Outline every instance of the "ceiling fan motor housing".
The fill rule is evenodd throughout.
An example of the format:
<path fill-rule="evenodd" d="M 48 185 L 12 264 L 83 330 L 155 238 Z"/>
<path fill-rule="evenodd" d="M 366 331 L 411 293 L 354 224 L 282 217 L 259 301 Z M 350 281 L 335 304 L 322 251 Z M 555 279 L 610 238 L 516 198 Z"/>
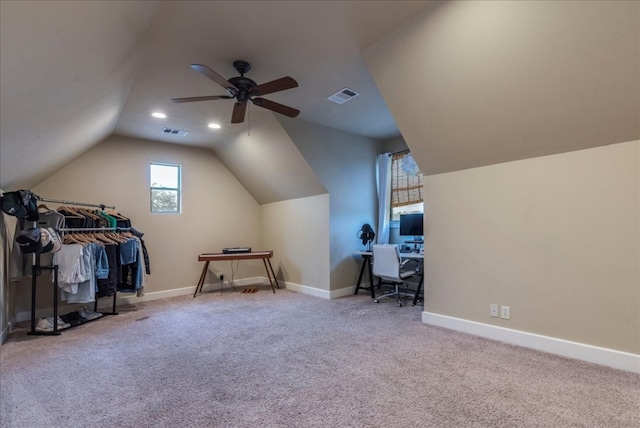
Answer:
<path fill-rule="evenodd" d="M 257 83 L 251 79 L 241 76 L 239 77 L 233 77 L 227 80 L 232 84 L 238 89 L 237 98 L 238 102 L 246 102 L 249 98 L 250 92 L 253 88 L 257 87 Z"/>

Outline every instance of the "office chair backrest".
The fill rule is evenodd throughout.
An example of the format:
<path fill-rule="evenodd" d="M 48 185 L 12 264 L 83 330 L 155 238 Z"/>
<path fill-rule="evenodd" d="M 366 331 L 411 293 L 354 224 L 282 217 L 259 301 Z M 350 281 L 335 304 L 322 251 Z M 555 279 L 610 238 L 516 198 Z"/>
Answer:
<path fill-rule="evenodd" d="M 389 281 L 402 281 L 400 274 L 400 264 L 401 260 L 398 246 L 394 244 L 377 244 L 372 246 L 373 256 L 373 275 L 377 276 Z"/>

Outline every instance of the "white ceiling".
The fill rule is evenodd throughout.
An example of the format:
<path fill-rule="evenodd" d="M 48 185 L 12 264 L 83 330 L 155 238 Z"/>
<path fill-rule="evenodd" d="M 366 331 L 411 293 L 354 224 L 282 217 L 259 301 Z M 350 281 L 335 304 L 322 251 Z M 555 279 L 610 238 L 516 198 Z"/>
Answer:
<path fill-rule="evenodd" d="M 259 84 L 288 75 L 297 80 L 299 87 L 264 97 L 300 109 L 299 119 L 382 140 L 393 138 L 400 133 L 361 57 L 361 51 L 407 21 L 432 3 L 423 1 L 222 1 L 201 2 L 181 1 L 76 2 L 2 1 L 0 17 L 1 37 L 1 99 L 0 153 L 3 160 L 0 172 L 0 187 L 34 184 L 112 133 L 127 136 L 214 148 L 219 143 L 247 129 L 248 119 L 242 124 L 230 124 L 233 99 L 181 104 L 172 103 L 170 98 L 225 94 L 223 88 L 188 67 L 193 63 L 206 64 L 227 79 L 237 75 L 232 66 L 233 60 L 242 59 L 251 63 L 252 69 L 246 75 Z M 345 87 L 361 92 L 360 96 L 342 105 L 331 103 L 326 97 Z M 160 132 L 164 126 L 189 131 L 186 137 L 169 136 Z M 252 105 L 246 117 L 273 113 Z M 160 110 L 169 116 L 165 120 L 154 119 L 149 114 Z M 205 126 L 210 122 L 219 122 L 223 128 L 214 132 Z M 42 156 L 44 146 L 50 154 Z"/>

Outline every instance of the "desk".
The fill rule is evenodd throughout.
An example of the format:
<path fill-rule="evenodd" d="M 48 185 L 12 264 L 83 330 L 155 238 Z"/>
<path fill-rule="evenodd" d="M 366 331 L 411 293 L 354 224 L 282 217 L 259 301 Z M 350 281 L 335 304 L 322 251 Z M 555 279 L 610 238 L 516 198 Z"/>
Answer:
<path fill-rule="evenodd" d="M 197 286 L 193 297 L 195 298 L 198 292 L 201 292 L 208 269 L 210 261 L 241 260 L 262 259 L 268 276 L 273 293 L 276 293 L 272 282 L 276 283 L 277 288 L 280 288 L 271 264 L 270 259 L 273 255 L 273 251 L 257 251 L 258 252 L 228 254 L 226 253 L 210 253 L 200 254 L 198 257 L 198 261 L 205 261 L 205 263 Z"/>
<path fill-rule="evenodd" d="M 371 297 L 375 298 L 372 269 L 372 260 L 373 252 L 359 251 L 355 254 L 362 256 L 363 260 L 356 288 L 354 294 L 358 294 L 361 282 L 366 267 L 367 268 L 370 280 L 371 288 L 370 286 L 371 293 Z M 424 278 L 424 255 L 419 253 L 411 252 L 409 253 L 400 253 L 400 257 L 403 259 L 412 259 L 419 260 L 421 265 L 420 274 L 420 278 L 413 302 L 413 306 L 417 304 L 419 294 L 422 289 Z"/>

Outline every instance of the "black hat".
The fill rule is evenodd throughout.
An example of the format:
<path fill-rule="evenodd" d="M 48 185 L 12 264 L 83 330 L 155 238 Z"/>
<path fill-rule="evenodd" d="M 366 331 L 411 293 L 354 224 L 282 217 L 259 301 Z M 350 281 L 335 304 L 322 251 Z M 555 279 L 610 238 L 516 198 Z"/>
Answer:
<path fill-rule="evenodd" d="M 27 190 L 18 190 L 20 191 L 8 192 L 3 195 L 1 201 L 1 207 L 3 212 L 18 218 L 25 218 L 29 221 L 36 221 L 39 219 L 39 215 L 37 206 L 38 196 Z"/>
<path fill-rule="evenodd" d="M 42 251 L 41 230 L 40 228 L 32 228 L 25 230 L 21 231 L 16 238 L 16 241 L 19 245 L 22 253 L 39 253 Z"/>
<path fill-rule="evenodd" d="M 1 199 L 1 207 L 2 211 L 9 215 L 14 216 L 18 218 L 24 218 L 27 214 L 27 210 L 23 203 L 20 193 L 16 191 L 17 192 L 8 192 L 3 195 Z"/>

